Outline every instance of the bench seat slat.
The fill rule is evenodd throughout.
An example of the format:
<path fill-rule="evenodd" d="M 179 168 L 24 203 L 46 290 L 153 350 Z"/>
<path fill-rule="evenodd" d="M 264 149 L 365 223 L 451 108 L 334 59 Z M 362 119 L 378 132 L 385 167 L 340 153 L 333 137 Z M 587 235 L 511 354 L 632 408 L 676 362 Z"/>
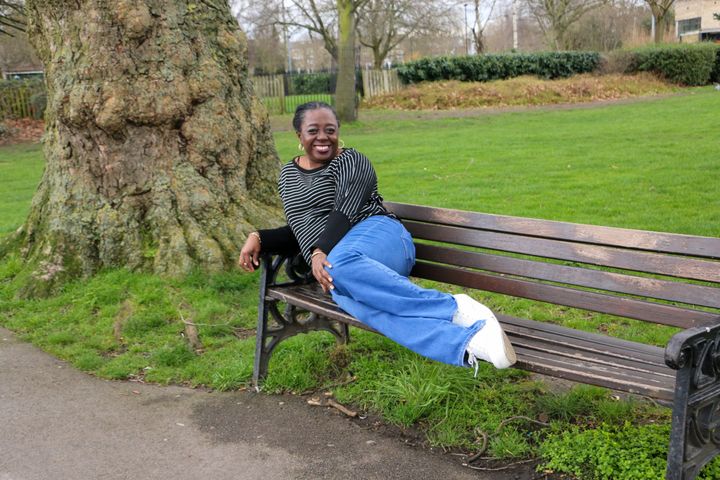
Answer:
<path fill-rule="evenodd" d="M 627 298 L 615 297 L 604 294 L 511 278 L 458 268 L 418 261 L 411 274 L 418 277 L 483 290 L 604 313 L 655 323 L 685 328 L 708 325 L 717 320 L 717 314 Z"/>
<path fill-rule="evenodd" d="M 439 246 L 424 244 L 416 244 L 416 254 L 419 259 L 433 262 L 479 269 L 493 272 L 604 290 L 614 292 L 713 308 L 720 308 L 720 288 L 711 287 L 617 273 L 528 260 L 478 252 L 474 252 Z"/>
<path fill-rule="evenodd" d="M 517 235 L 476 230 L 464 228 L 420 223 L 409 221 L 403 222 L 414 238 L 495 250 L 603 266 L 710 282 L 720 282 L 720 262 L 616 248 L 568 242 L 563 240 L 554 240 L 532 237 L 522 237 Z"/>
<path fill-rule="evenodd" d="M 473 228 L 540 237 L 563 239 L 570 241 L 612 246 L 628 247 L 643 250 L 696 256 L 710 258 L 720 258 L 720 238 L 695 236 L 679 234 L 583 224 L 480 213 L 389 202 L 385 202 L 386 206 L 404 220 L 412 220 L 450 225 L 458 225 L 469 226 Z"/>
<path fill-rule="evenodd" d="M 629 358 L 639 362 L 650 363 L 657 363 L 659 357 L 663 363 L 663 348 L 591 332 L 581 331 L 547 322 L 542 322 L 500 314 L 496 317 L 516 336 L 537 336 L 551 340 L 557 343 L 572 345 L 585 351 L 598 352 L 603 355 L 611 355 Z"/>
<path fill-rule="evenodd" d="M 533 351 L 519 348 L 515 350 L 518 355 L 518 367 L 533 372 L 587 384 L 605 387 L 627 392 L 648 396 L 668 402 L 672 402 L 674 395 L 674 383 L 659 381 L 653 381 L 640 375 L 633 373 L 629 376 L 623 375 L 616 369 L 600 367 L 595 364 L 587 362 L 568 362 L 545 355 L 540 355 Z"/>
<path fill-rule="evenodd" d="M 587 361 L 604 365 L 625 369 L 632 372 L 642 372 L 674 379 L 674 372 L 662 362 L 662 356 L 657 357 L 654 362 L 642 362 L 612 354 L 604 355 L 600 352 L 584 350 L 567 344 L 554 342 L 538 337 L 525 337 L 514 333 L 510 327 L 506 331 L 514 347 L 522 347 L 531 350 L 541 351 L 554 356 L 559 359 L 564 358 L 575 360 Z"/>
<path fill-rule="evenodd" d="M 640 394 L 651 395 L 656 398 L 671 399 L 672 386 L 674 382 L 674 373 L 663 364 L 663 349 L 587 332 L 581 332 L 557 325 L 500 315 L 499 319 L 503 324 L 518 354 L 518 361 L 524 369 L 568 379 Z M 297 286 L 268 288 L 267 299 L 281 300 L 306 310 L 367 330 L 373 330 L 344 312 L 315 284 Z"/>

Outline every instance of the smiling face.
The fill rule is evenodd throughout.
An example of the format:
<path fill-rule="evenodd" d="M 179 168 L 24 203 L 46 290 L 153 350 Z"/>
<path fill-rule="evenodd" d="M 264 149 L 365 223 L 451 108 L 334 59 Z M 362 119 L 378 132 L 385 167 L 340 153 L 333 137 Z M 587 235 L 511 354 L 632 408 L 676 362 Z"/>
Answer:
<path fill-rule="evenodd" d="M 318 167 L 332 160 L 338 154 L 338 142 L 339 128 L 337 120 L 333 112 L 326 108 L 319 108 L 305 112 L 299 131 L 297 135 L 305 151 L 311 167 Z"/>

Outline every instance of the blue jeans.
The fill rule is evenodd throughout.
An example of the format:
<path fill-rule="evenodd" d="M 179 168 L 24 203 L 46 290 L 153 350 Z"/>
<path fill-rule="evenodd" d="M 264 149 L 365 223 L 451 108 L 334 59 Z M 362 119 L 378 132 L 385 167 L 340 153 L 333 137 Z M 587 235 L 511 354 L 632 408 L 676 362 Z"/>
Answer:
<path fill-rule="evenodd" d="M 333 299 L 345 311 L 392 340 L 423 356 L 451 365 L 464 366 L 467 346 L 471 338 L 485 324 L 482 320 L 467 328 L 452 323 L 452 318 L 457 308 L 456 301 L 452 295 L 432 289 L 421 288 L 409 280 L 408 276 L 415 262 L 415 249 L 410 235 L 400 222 L 385 216 L 372 216 L 354 226 L 332 250 L 327 258 L 333 268 L 327 269 L 333 279 L 334 288 L 331 292 Z"/>

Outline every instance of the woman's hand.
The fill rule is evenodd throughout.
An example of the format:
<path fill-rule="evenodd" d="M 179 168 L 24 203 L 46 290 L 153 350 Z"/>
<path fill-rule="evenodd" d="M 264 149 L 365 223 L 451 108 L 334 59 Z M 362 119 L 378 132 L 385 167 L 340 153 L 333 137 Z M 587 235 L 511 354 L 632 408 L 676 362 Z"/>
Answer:
<path fill-rule="evenodd" d="M 319 249 L 314 249 L 311 260 L 312 262 L 312 271 L 313 275 L 326 293 L 335 288 L 332 284 L 332 278 L 324 267 L 332 268 L 332 265 L 327 260 L 327 255 Z"/>
<path fill-rule="evenodd" d="M 248 272 L 254 272 L 255 268 L 259 266 L 259 256 L 261 249 L 261 244 L 259 236 L 256 232 L 252 232 L 248 237 L 241 251 L 238 261 L 238 266 Z"/>

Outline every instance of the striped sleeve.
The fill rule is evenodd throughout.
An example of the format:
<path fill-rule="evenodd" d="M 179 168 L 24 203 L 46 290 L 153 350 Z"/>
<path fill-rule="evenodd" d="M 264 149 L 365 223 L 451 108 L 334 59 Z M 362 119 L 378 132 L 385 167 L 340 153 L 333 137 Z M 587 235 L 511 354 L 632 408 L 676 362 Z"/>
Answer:
<path fill-rule="evenodd" d="M 352 227 L 352 221 L 369 201 L 373 192 L 377 189 L 377 177 L 374 169 L 368 158 L 355 150 L 351 150 L 343 159 L 334 166 L 333 174 L 335 182 L 335 197 L 334 208 L 330 213 L 324 231 L 320 236 L 315 246 L 319 248 L 324 252 L 329 253 L 335 245 Z"/>

